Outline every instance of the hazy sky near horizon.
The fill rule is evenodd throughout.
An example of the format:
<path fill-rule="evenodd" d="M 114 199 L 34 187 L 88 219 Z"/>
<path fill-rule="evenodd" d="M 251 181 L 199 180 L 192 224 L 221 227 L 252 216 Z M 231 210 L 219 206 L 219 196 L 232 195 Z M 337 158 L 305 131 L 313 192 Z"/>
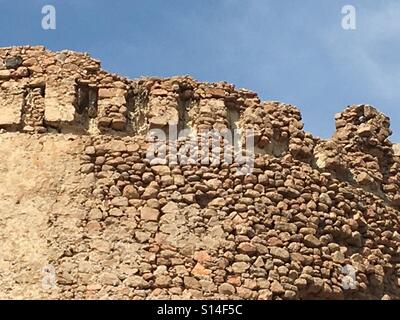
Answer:
<path fill-rule="evenodd" d="M 23 45 L 44 45 L 52 50 L 69 49 L 88 52 L 94 57 L 100 59 L 104 69 L 133 78 L 143 75 L 156 76 L 190 75 L 201 81 L 227 81 L 257 92 L 263 100 L 278 100 L 298 106 L 302 113 L 306 130 L 324 138 L 331 136 L 334 130 L 334 114 L 351 104 L 370 103 L 390 117 L 393 132 L 392 141 L 400 143 L 400 0 L 334 0 L 330 1 L 308 0 L 205 0 L 198 1 L 174 0 L 0 0 L 0 46 Z M 41 10 L 44 5 L 52 5 L 56 8 L 57 20 L 56 30 L 44 30 L 41 26 L 42 15 Z M 341 10 L 344 5 L 353 5 L 356 9 L 356 30 L 343 30 L 341 23 L 343 16 Z"/>

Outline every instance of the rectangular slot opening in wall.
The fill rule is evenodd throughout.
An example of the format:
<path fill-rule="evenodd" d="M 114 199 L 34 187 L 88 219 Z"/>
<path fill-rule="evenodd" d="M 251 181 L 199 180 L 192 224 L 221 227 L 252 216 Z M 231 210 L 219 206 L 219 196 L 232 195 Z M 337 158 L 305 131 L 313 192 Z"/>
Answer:
<path fill-rule="evenodd" d="M 98 88 L 89 85 L 85 83 L 79 83 L 78 81 L 76 91 L 76 101 L 75 108 L 76 110 L 78 123 L 79 123 L 87 129 L 88 129 L 90 120 L 91 118 L 95 118 L 97 115 L 98 91 Z"/>
<path fill-rule="evenodd" d="M 39 83 L 41 84 L 35 84 L 27 86 L 27 92 L 31 91 L 35 91 L 34 90 L 40 94 L 44 99 L 45 95 L 45 87 L 46 87 L 44 83 Z"/>
<path fill-rule="evenodd" d="M 190 128 L 189 127 L 188 123 L 189 119 L 189 113 L 190 100 L 179 100 L 178 103 L 178 117 L 179 115 L 178 124 L 178 135 L 180 131 Z"/>
<path fill-rule="evenodd" d="M 78 83 L 77 91 L 76 110 L 78 114 L 82 114 L 86 112 L 88 116 L 92 118 L 96 116 L 97 112 L 98 89 L 96 87 L 92 87 L 86 84 Z"/>
<path fill-rule="evenodd" d="M 240 113 L 238 109 L 237 108 L 229 107 L 227 109 L 227 114 L 228 128 L 232 131 L 238 130 L 237 129 L 237 122 L 239 121 L 240 117 Z"/>
<path fill-rule="evenodd" d="M 148 99 L 147 95 L 143 92 L 136 93 L 130 91 L 127 96 L 128 122 L 127 131 L 135 135 L 146 135 L 149 127 L 146 117 L 146 112 L 148 105 Z"/>

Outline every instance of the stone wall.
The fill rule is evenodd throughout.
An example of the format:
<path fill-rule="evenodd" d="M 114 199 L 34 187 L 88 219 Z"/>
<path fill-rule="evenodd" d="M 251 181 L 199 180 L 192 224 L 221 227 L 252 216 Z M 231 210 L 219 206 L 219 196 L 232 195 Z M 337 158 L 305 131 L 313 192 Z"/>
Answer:
<path fill-rule="evenodd" d="M 54 267 L 58 287 L 47 290 L 36 288 L 38 297 L 85 299 L 151 299 L 155 298 L 176 299 L 338 299 L 345 298 L 400 299 L 399 210 L 400 202 L 399 151 L 390 141 L 389 119 L 369 105 L 351 106 L 336 116 L 336 131 L 331 140 L 322 140 L 304 131 L 300 111 L 294 106 L 277 102 L 261 102 L 256 93 L 225 83 L 201 83 L 189 77 L 127 79 L 101 70 L 99 62 L 86 55 L 68 51 L 53 53 L 41 47 L 0 48 L 0 128 L 8 138 L 44 141 L 66 137 L 81 144 L 70 159 L 74 184 L 63 182 L 42 192 L 57 188 L 59 198 L 46 216 L 40 215 L 48 227 L 40 232 L 41 260 Z M 166 163 L 149 159 L 146 155 L 153 142 L 146 135 L 151 128 L 169 129 L 172 124 L 179 129 L 191 128 L 195 134 L 207 129 L 226 130 L 254 130 L 255 153 L 254 168 L 250 174 L 242 174 L 237 163 Z M 11 276 L 3 277 L 0 292 L 1 297 L 29 297 L 32 277 L 38 281 L 41 270 L 35 269 L 25 282 Z M 21 274 L 21 258 L 11 250 L 2 265 Z M 349 267 L 357 271 L 349 286 Z M 72 213 L 63 207 L 67 203 L 74 208 Z M 20 218 L 11 214 L 15 223 Z M 7 226 L 9 218 L 2 222 Z"/>

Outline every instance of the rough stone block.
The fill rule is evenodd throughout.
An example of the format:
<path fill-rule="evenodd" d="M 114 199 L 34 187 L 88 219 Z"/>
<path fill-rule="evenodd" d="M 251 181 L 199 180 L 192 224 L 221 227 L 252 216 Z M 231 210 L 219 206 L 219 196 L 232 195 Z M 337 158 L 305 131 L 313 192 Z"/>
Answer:
<path fill-rule="evenodd" d="M 75 114 L 76 110 L 75 105 L 75 88 L 73 83 L 57 83 L 51 86 L 47 85 L 46 87 L 45 104 L 45 119 L 47 122 L 54 123 L 62 122 L 63 123 L 72 123 L 75 119 Z"/>
<path fill-rule="evenodd" d="M 0 91 L 0 126 L 8 126 L 19 125 L 21 122 L 22 110 L 24 101 L 23 92 L 18 90 L 14 91 L 10 91 Z"/>
<path fill-rule="evenodd" d="M 125 96 L 126 92 L 126 90 L 119 88 L 100 88 L 98 94 L 98 95 L 100 99 L 104 98 L 108 98 L 119 97 Z"/>

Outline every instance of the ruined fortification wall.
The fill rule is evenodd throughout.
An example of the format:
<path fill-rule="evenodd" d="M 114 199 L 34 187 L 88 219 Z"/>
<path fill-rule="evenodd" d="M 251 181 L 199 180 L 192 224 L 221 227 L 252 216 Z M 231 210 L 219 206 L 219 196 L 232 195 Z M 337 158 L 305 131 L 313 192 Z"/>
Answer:
<path fill-rule="evenodd" d="M 331 140 L 322 140 L 304 131 L 300 112 L 296 107 L 278 102 L 261 102 L 255 93 L 224 83 L 200 83 L 189 77 L 127 79 L 101 70 L 100 63 L 86 55 L 68 51 L 53 53 L 41 47 L 0 48 L 0 126 L 1 158 L 16 160 L 3 162 L 2 178 L 33 181 L 47 173 L 44 186 L 5 192 L 13 183 L 4 184 L 1 195 L 0 220 L 2 226 L 2 250 L 8 253 L 0 259 L 0 297 L 103 298 L 134 299 L 157 298 L 238 298 L 247 299 L 372 298 L 399 298 L 399 208 L 400 204 L 399 153 L 389 140 L 389 119 L 369 105 L 351 106 L 335 117 L 336 131 Z M 168 131 L 173 124 L 179 129 L 190 128 L 197 134 L 206 129 L 254 131 L 254 169 L 248 175 L 239 170 L 239 164 L 212 160 L 210 164 L 169 162 L 148 157 L 148 152 L 155 143 L 147 134 L 154 127 Z M 34 176 L 27 176 L 15 168 L 26 168 L 31 162 L 21 161 L 21 147 L 25 156 L 44 160 Z M 49 289 L 42 288 L 43 264 L 55 270 L 56 286 Z M 356 279 L 347 287 L 346 269 L 356 270 Z M 49 145 L 57 151 L 51 159 Z M 31 229 L 24 221 L 33 221 Z"/>

